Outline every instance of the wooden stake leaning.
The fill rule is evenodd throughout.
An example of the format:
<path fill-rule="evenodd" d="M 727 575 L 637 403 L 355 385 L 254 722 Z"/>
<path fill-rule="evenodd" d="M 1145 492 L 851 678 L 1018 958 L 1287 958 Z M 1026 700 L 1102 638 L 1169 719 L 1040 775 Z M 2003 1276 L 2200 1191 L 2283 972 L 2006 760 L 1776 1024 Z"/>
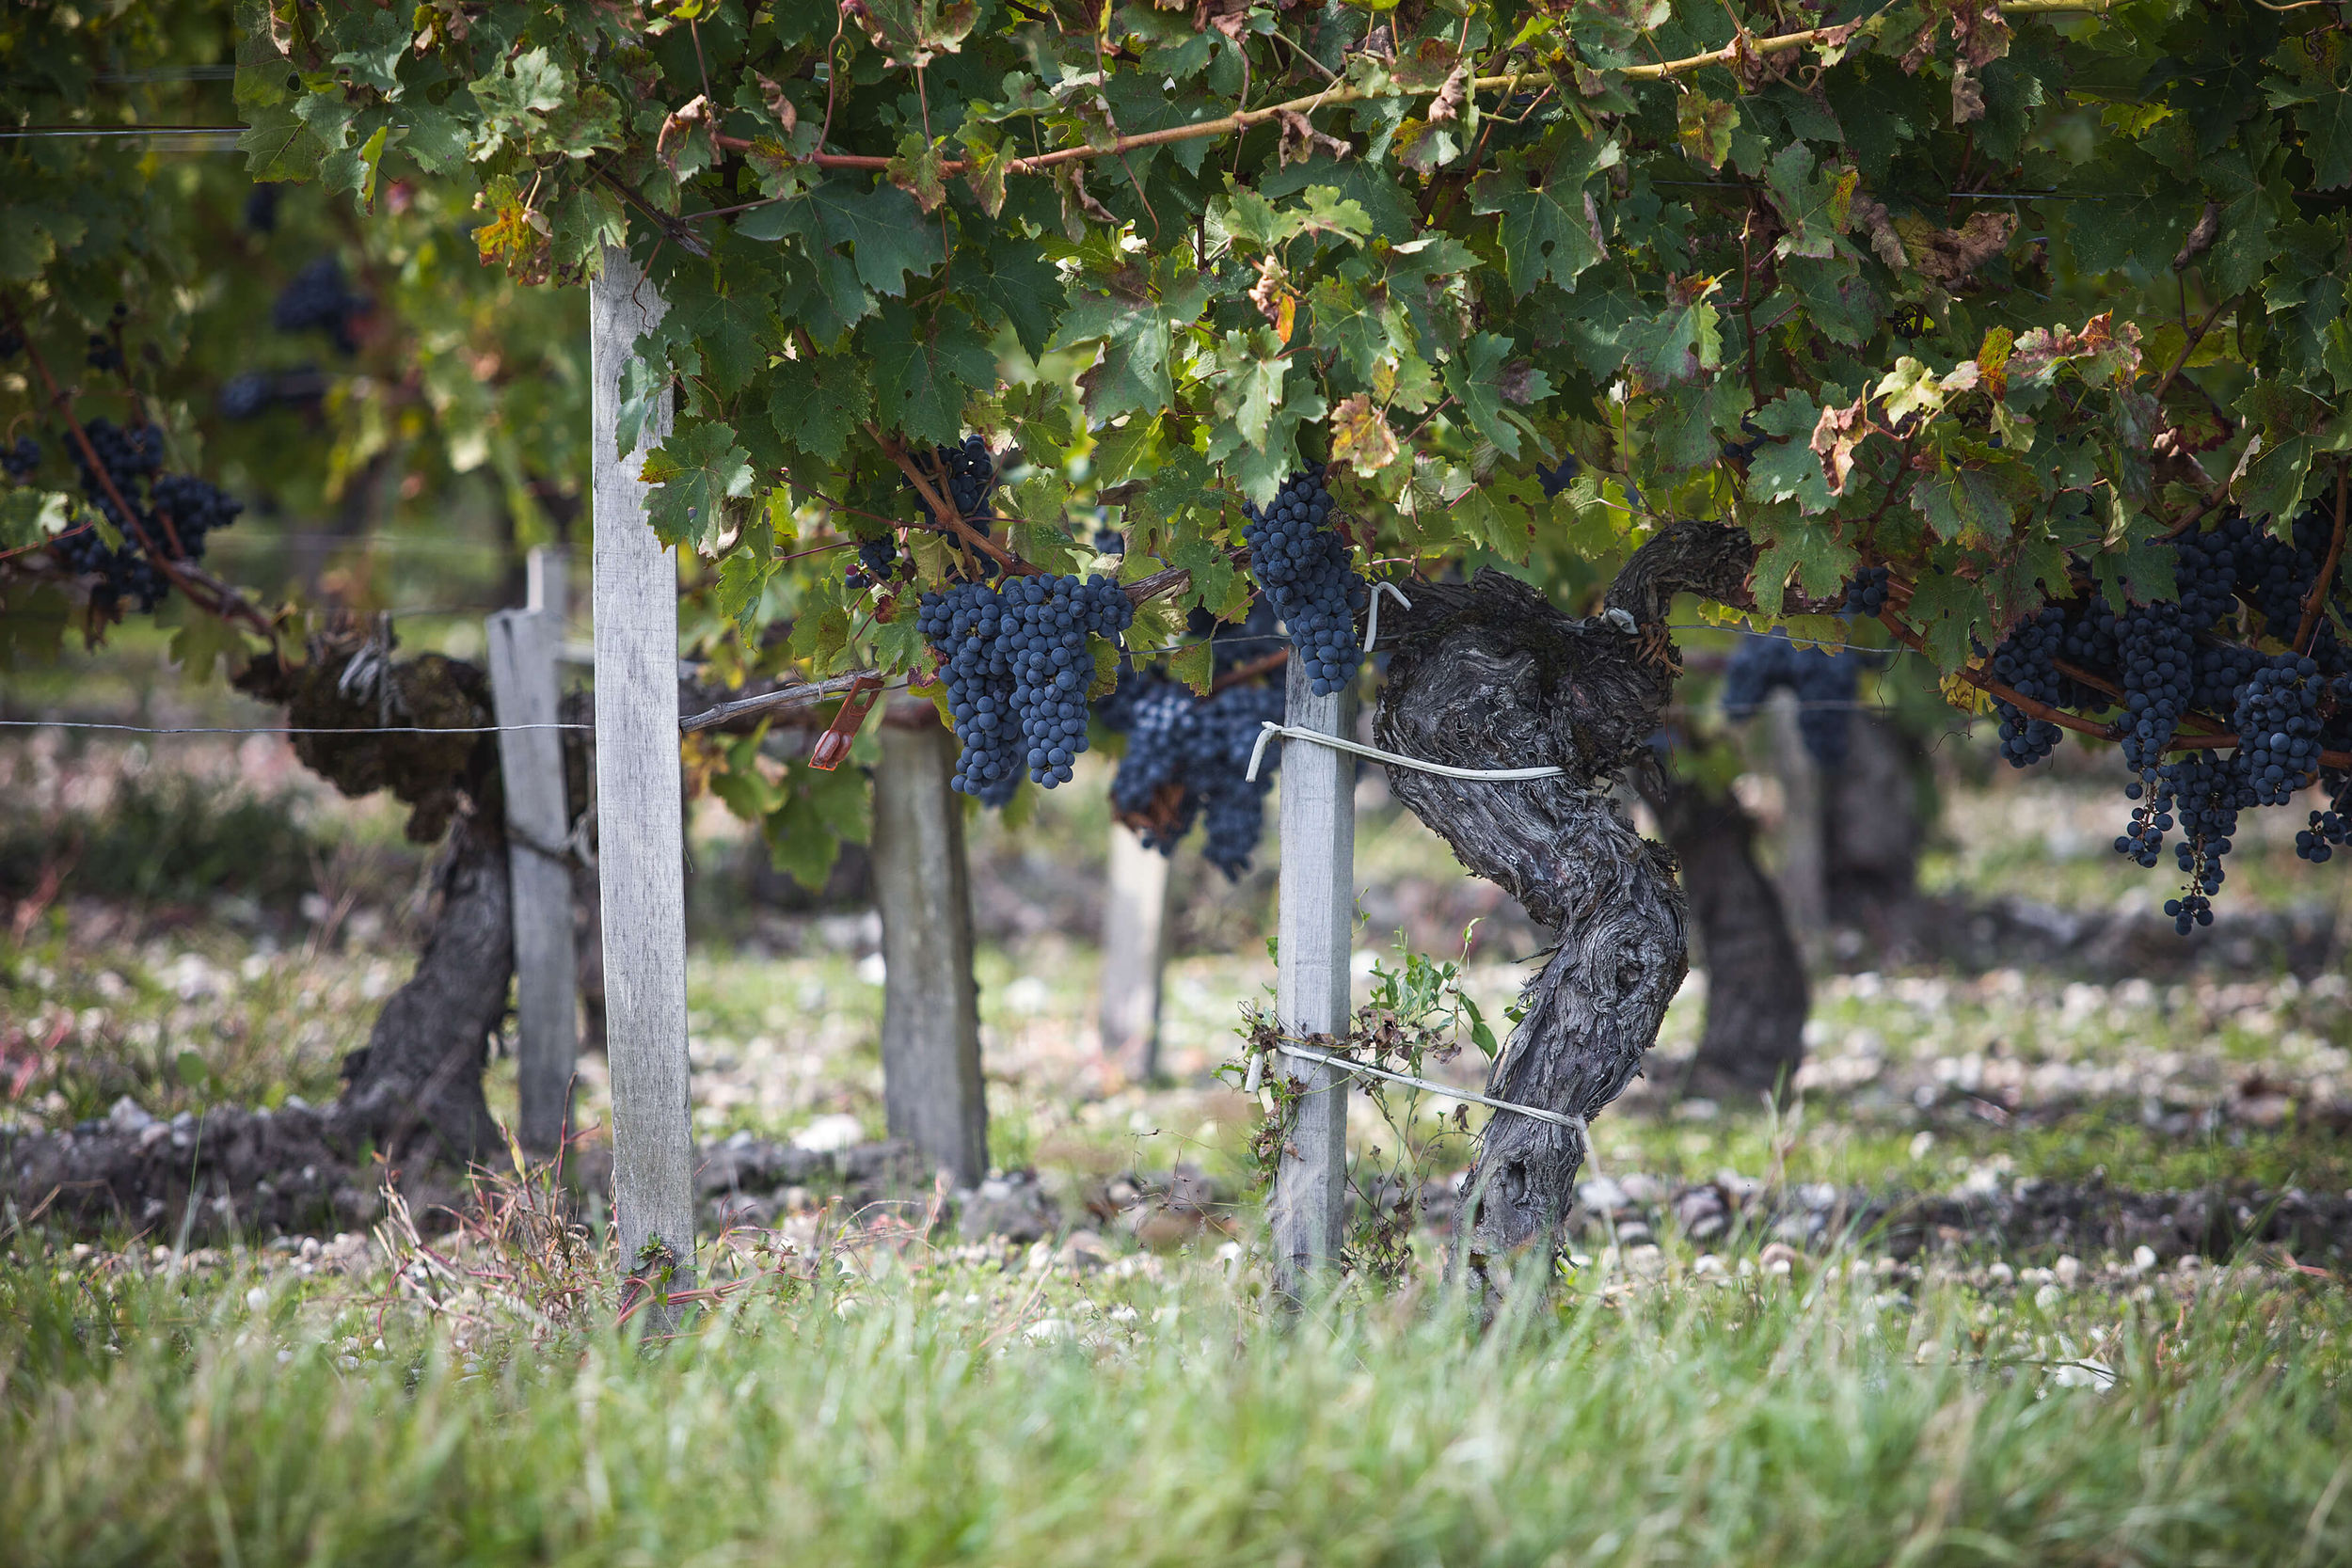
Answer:
<path fill-rule="evenodd" d="M 531 551 L 529 609 L 493 613 L 487 624 L 488 664 L 496 714 L 508 845 L 516 980 L 518 1099 L 518 1138 L 524 1148 L 543 1156 L 557 1150 L 568 1124 L 578 1038 L 569 808 L 558 710 L 557 652 L 563 635 L 564 551 L 541 548 Z"/>
<path fill-rule="evenodd" d="M 1337 746 L 1311 745 L 1288 750 L 1281 782 L 1277 1012 L 1282 1033 L 1298 1039 L 1344 1035 L 1349 1010 L 1353 914 L 1354 759 Z M 1294 1301 L 1306 1294 L 1314 1276 L 1338 1262 L 1344 1227 L 1347 1073 L 1328 1063 L 1302 1062 L 1296 1076 L 1303 1085 L 1276 1171 L 1270 1208 L 1276 1289 Z M 1353 691 L 1313 695 L 1304 661 L 1294 658 L 1287 667 L 1286 727 L 1343 738 L 1353 725 Z"/>
<path fill-rule="evenodd" d="M 670 431 L 670 401 L 665 392 L 636 450 L 623 457 L 616 447 L 622 377 L 641 335 L 660 322 L 666 307 L 626 250 L 608 246 L 591 293 L 596 744 L 608 1044 L 612 1099 L 615 1219 L 624 1271 L 654 1289 L 691 1289 L 694 1278 L 694 1203 L 689 1077 L 677 657 L 677 564 L 646 522 L 646 485 L 638 478 L 644 452 Z M 657 1305 L 650 1331 L 674 1329 L 675 1311 Z"/>

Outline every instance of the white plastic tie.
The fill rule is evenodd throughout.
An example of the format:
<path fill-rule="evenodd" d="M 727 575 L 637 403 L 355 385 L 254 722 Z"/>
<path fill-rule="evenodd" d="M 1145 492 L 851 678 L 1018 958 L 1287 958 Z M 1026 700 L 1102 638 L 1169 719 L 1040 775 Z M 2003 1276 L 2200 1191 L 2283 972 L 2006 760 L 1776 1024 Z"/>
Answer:
<path fill-rule="evenodd" d="M 1253 749 L 1246 777 L 1251 782 L 1257 781 L 1267 741 L 1274 736 L 1310 741 L 1398 767 L 1472 782 L 1511 782 L 1565 776 L 1568 769 L 1556 766 L 1510 768 L 1466 768 L 1409 757 L 1308 728 L 1264 721 Z"/>
<path fill-rule="evenodd" d="M 1384 593 L 1396 600 L 1401 608 L 1409 611 L 1412 608 L 1411 601 L 1391 582 L 1383 579 L 1375 581 L 1372 586 L 1363 651 L 1368 657 L 1377 643 L 1380 599 Z"/>
<path fill-rule="evenodd" d="M 1591 1138 L 1589 1125 L 1584 1117 L 1513 1102 L 1369 1064 L 1279 1038 L 1271 1049 L 1295 1058 L 1322 1064 L 1353 1074 L 1376 1077 L 1406 1086 L 1518 1115 L 1576 1131 L 1590 1148 Z M 1256 1066 L 1263 1061 L 1263 1053 L 1258 1053 L 1251 1077 L 1257 1077 Z M 1254 1090 L 1254 1083 L 1245 1086 Z"/>

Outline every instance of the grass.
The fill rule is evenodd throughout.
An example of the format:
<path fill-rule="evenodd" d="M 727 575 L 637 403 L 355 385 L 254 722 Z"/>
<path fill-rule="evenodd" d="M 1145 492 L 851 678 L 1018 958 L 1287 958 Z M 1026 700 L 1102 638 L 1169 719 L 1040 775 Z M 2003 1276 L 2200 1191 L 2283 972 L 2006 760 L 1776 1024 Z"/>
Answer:
<path fill-rule="evenodd" d="M 995 1159 L 1039 1165 L 1073 1227 L 1097 1178 L 1193 1163 L 1235 1198 L 1236 1241 L 1208 1229 L 1164 1256 L 1105 1218 L 1095 1248 L 930 1247 L 910 1235 L 824 1250 L 799 1215 L 800 1254 L 662 1346 L 631 1343 L 604 1295 L 575 1320 L 492 1282 L 339 1244 L 347 1275 L 273 1247 L 115 1255 L 0 1227 L 0 1563 L 759 1562 L 1413 1564 L 2352 1563 L 2351 1309 L 2338 1282 L 2264 1265 L 2166 1274 L 2086 1256 L 2066 1279 L 1973 1249 L 1916 1270 L 1850 1249 L 1774 1263 L 1752 1230 L 1705 1255 L 1671 1227 L 1620 1256 L 1588 1233 L 1547 1307 L 1523 1306 L 1482 1336 L 1442 1291 L 1425 1233 L 1401 1289 L 1349 1288 L 1286 1327 L 1268 1310 L 1248 1185 L 1251 1108 L 1209 1075 L 1234 1049 L 1235 1006 L 1265 984 L 1260 883 L 1196 900 L 1186 919 L 1225 949 L 1183 957 L 1168 972 L 1163 1084 L 1121 1084 L 1092 1047 L 1092 953 L 1055 934 L 982 952 L 979 974 Z M 1822 979 L 1798 1108 L 1683 1104 L 1666 1088 L 1697 1037 L 1704 995 L 1678 999 L 1645 1083 L 1596 1122 L 1602 1170 L 1698 1180 L 1724 1171 L 1890 1191 L 2040 1177 L 2142 1188 L 2352 1187 L 2352 1141 L 2300 1107 L 2352 1104 L 2352 986 L 2259 974 L 2106 986 L 2004 971 Z M 153 1114 L 333 1094 L 335 1068 L 414 957 L 406 907 L 418 862 L 388 855 L 397 816 L 315 799 L 298 814 L 323 909 L 276 934 L 202 896 L 237 829 L 178 817 L 165 779 L 128 826 L 216 858 L 163 886 L 72 886 L 0 951 L 0 1080 L 38 1047 L 40 1074 L 7 1117 L 66 1126 L 128 1093 Z M 777 952 L 769 923 L 691 954 L 696 1131 L 785 1137 L 826 1116 L 882 1130 L 876 979 L 854 940 L 809 923 Z M 1933 877 L 1971 888 L 2112 904 L 2139 885 L 2090 836 L 2116 804 L 2055 778 L 1961 791 Z M 1100 792 L 1063 791 L 1021 835 L 985 817 L 975 841 L 1009 879 L 1100 848 Z M 1455 876 L 1439 845 L 1399 817 L 1372 814 L 1359 861 L 1373 882 Z M 2230 887 L 2249 903 L 2343 895 L 2329 866 L 2292 880 L 2258 845 Z M 40 822 L 68 820 L 97 750 L 59 763 Z M 1468 984 L 1492 1019 L 1521 974 L 1480 952 Z M 469 1270 L 516 1272 L 479 1236 L 440 1250 Z M 107 889 L 190 909 L 132 917 L 93 896 Z M 586 1119 L 606 1114 L 601 1057 L 582 1062 Z M 1359 1156 L 1388 1134 L 1362 1110 L 1350 1118 Z M 511 1105 L 512 1062 L 492 1069 L 492 1103 Z"/>
<path fill-rule="evenodd" d="M 1900 1279 L 1843 1269 L 1564 1286 L 1556 1305 L 1475 1335 L 1441 1297 L 1357 1295 L 1322 1304 L 1287 1333 L 1211 1262 L 1072 1276 L 962 1260 L 907 1265 L 877 1253 L 718 1308 L 687 1337 L 646 1353 L 609 1332 L 565 1336 L 525 1354 L 491 1336 L 461 1343 L 415 1308 L 230 1267 L 173 1276 L 52 1262 L 0 1272 L 0 1521 L 12 1560 L 43 1563 L 544 1562 L 1164 1563 L 2167 1563 L 2342 1561 L 2352 1556 L 2352 1506 L 2346 1506 L 2345 1307 L 2340 1291 L 2222 1276 L 2038 1304 L 1991 1299 L 1955 1277 Z"/>

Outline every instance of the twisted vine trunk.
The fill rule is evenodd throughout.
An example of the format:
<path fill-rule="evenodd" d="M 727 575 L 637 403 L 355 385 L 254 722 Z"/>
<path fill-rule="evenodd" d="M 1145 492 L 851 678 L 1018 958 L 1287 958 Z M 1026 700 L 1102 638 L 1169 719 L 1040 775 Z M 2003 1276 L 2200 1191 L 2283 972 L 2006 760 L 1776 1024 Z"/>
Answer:
<path fill-rule="evenodd" d="M 1613 777 L 1647 744 L 1672 694 L 1678 665 L 1664 623 L 1676 593 L 1742 604 L 1753 548 L 1745 533 L 1710 525 L 1674 526 L 1637 553 L 1611 587 L 1607 614 L 1585 621 L 1563 615 L 1531 586 L 1490 569 L 1470 583 L 1418 585 L 1395 642 L 1374 727 L 1377 745 L 1404 754 L 1466 768 L 1560 766 L 1563 777 L 1505 783 L 1464 781 L 1391 766 L 1391 790 L 1450 845 L 1466 867 L 1508 890 L 1558 942 L 1521 996 L 1526 1013 L 1489 1074 L 1488 1095 L 1587 1119 L 1614 1100 L 1638 1069 L 1688 969 L 1687 911 L 1670 850 L 1643 839 L 1609 794 Z M 1549 1259 L 1589 1148 L 1576 1129 L 1501 1111 L 1488 1123 L 1457 1220 L 1454 1262 L 1482 1288 L 1501 1284 L 1500 1272 L 1533 1247 Z"/>

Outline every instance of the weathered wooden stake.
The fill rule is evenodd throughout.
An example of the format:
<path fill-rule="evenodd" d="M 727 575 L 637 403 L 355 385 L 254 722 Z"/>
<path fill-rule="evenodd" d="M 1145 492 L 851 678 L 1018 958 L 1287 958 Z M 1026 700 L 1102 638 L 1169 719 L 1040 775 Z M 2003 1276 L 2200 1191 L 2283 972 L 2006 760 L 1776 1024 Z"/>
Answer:
<path fill-rule="evenodd" d="M 891 1135 L 907 1141 L 962 1187 L 976 1186 L 988 1170 L 986 1116 L 980 1061 L 971 911 L 961 799 L 950 789 L 957 743 L 934 720 L 914 727 L 884 722 L 874 790 L 873 868 L 886 970 L 882 1045 L 886 1121 Z"/>
<path fill-rule="evenodd" d="M 1353 918 L 1354 760 L 1348 753 L 1306 741 L 1284 741 L 1279 778 L 1280 819 L 1277 1013 L 1283 1034 L 1302 1038 L 1344 1035 L 1349 1013 Z M 1342 1250 L 1345 1214 L 1346 1076 L 1329 1067 L 1277 1054 L 1267 1065 L 1267 1076 L 1296 1081 L 1303 1086 L 1275 1175 L 1270 1212 L 1277 1289 L 1294 1300 L 1307 1293 L 1311 1276 L 1334 1263 Z M 1289 663 L 1285 718 L 1290 725 L 1352 737 L 1353 692 L 1314 696 L 1300 658 Z"/>
<path fill-rule="evenodd" d="M 508 847 L 516 977 L 518 1138 L 525 1148 L 543 1155 L 558 1148 L 568 1123 L 578 1037 L 568 804 L 560 730 L 552 728 L 560 715 L 556 660 L 564 612 L 565 551 L 535 547 L 529 557 L 529 609 L 499 611 L 488 618 L 488 663 L 497 720 Z"/>
<path fill-rule="evenodd" d="M 1145 846 L 1136 831 L 1115 822 L 1111 828 L 1099 976 L 1099 1025 L 1103 1053 L 1136 1081 L 1149 1081 L 1158 1071 L 1159 1021 L 1167 950 L 1166 926 L 1171 881 L 1169 857 Z"/>
<path fill-rule="evenodd" d="M 623 1268 L 632 1274 L 667 1268 L 672 1288 L 691 1287 L 694 1274 L 694 1216 L 689 1081 L 677 660 L 676 562 L 648 527 L 641 456 L 670 431 L 670 398 L 665 391 L 634 452 L 616 451 L 622 377 L 640 335 L 661 320 L 665 304 L 625 250 L 608 246 L 591 293 L 596 761 L 608 1046 L 612 1101 L 615 1214 Z"/>

